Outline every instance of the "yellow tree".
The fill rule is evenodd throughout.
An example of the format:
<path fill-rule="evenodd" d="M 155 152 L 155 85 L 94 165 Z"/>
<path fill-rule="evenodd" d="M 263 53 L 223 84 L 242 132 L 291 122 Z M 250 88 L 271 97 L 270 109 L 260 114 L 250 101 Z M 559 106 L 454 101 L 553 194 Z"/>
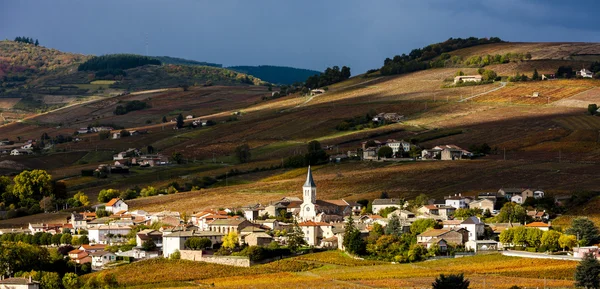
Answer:
<path fill-rule="evenodd" d="M 238 234 L 234 231 L 232 231 L 222 238 L 223 243 L 222 246 L 223 247 L 227 249 L 233 249 L 237 246 L 239 245 L 238 238 Z"/>
<path fill-rule="evenodd" d="M 51 177 L 47 172 L 43 170 L 32 170 L 30 171 L 22 171 L 19 175 L 15 176 L 14 180 L 13 193 L 17 196 L 22 200 L 29 198 L 33 198 L 39 200 L 44 196 L 48 196 L 52 194 Z"/>
<path fill-rule="evenodd" d="M 577 244 L 577 240 L 576 236 L 572 235 L 564 234 L 560 236 L 560 237 L 558 240 L 559 246 L 564 250 L 568 250 L 575 247 Z"/>

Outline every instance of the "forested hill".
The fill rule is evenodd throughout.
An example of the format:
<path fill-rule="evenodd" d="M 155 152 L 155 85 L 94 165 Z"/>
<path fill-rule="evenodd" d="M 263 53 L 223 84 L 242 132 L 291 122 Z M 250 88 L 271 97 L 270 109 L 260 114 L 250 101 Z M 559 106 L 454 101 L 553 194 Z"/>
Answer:
<path fill-rule="evenodd" d="M 164 56 L 154 56 L 151 58 L 157 59 L 163 63 L 164 64 L 182 65 L 201 66 L 206 66 L 217 67 L 221 68 L 222 64 L 211 63 L 207 62 L 203 62 L 192 60 L 174 57 Z"/>
<path fill-rule="evenodd" d="M 321 72 L 313 70 L 294 68 L 290 67 L 274 66 L 262 65 L 260 66 L 232 66 L 226 68 L 236 71 L 254 76 L 268 82 L 276 84 L 292 84 L 298 82 L 304 82 L 310 76 L 321 73 Z"/>

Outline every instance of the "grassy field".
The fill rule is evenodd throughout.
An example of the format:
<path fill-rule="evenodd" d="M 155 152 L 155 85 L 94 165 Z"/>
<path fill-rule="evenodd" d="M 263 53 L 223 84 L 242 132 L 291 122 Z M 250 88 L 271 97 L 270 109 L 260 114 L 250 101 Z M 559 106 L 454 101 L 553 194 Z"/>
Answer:
<path fill-rule="evenodd" d="M 240 268 L 188 261 L 151 260 L 123 266 L 109 271 L 115 273 L 119 284 L 131 288 L 175 288 L 191 288 L 197 286 L 209 286 L 219 288 L 276 288 L 281 287 L 300 288 L 427 288 L 440 273 L 449 274 L 463 273 L 471 282 L 470 288 L 507 288 L 516 285 L 532 288 L 544 286 L 548 288 L 571 288 L 573 284 L 573 276 L 576 262 L 538 259 L 525 259 L 495 255 L 489 255 L 432 261 L 409 264 L 392 264 L 380 262 L 355 260 L 340 252 L 333 251 L 305 255 L 264 265 L 259 265 L 249 268 Z"/>
<path fill-rule="evenodd" d="M 20 98 L 0 98 L 0 109 L 10 109 L 17 103 L 22 99 Z"/>
<path fill-rule="evenodd" d="M 482 102 L 509 103 L 514 104 L 540 105 L 552 103 L 573 96 L 591 89 L 599 85 L 600 82 L 592 80 L 555 80 L 551 81 L 532 82 L 518 83 L 510 83 L 504 88 L 491 93 L 474 98 L 473 101 Z M 538 93 L 540 95 L 534 98 L 534 93 Z"/>

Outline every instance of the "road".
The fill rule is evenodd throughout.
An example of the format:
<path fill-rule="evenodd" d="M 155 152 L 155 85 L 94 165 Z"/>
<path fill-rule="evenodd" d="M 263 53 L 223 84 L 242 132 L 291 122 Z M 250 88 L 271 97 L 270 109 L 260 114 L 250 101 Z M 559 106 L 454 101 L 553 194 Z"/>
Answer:
<path fill-rule="evenodd" d="M 580 260 L 582 259 L 571 256 L 565 255 L 550 255 L 543 253 L 535 253 L 531 252 L 519 251 L 507 250 L 509 251 L 502 251 L 502 254 L 506 256 L 520 257 L 527 258 L 549 259 L 559 260 L 578 261 L 582 261 Z"/>
<path fill-rule="evenodd" d="M 496 91 L 505 87 L 507 83 L 505 82 L 501 82 L 499 87 L 493 89 L 482 93 L 476 94 L 467 98 L 462 99 L 459 101 L 457 102 L 464 102 L 476 97 L 490 93 Z"/>

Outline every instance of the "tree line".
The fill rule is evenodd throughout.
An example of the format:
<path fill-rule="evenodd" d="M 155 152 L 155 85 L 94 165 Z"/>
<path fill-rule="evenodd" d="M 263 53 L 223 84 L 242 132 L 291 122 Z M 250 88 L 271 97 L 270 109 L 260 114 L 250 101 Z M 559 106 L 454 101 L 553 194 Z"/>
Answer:
<path fill-rule="evenodd" d="M 19 36 L 14 39 L 15 42 L 18 42 L 32 44 L 36 46 L 39 46 L 39 42 L 38 39 L 33 40 L 35 39 L 28 37 L 21 37 Z"/>
<path fill-rule="evenodd" d="M 344 65 L 341 69 L 337 66 L 332 67 L 328 67 L 323 73 L 316 75 L 311 76 L 307 78 L 305 82 L 305 86 L 309 89 L 314 89 L 320 87 L 324 87 L 350 78 L 351 74 L 350 68 Z"/>
<path fill-rule="evenodd" d="M 110 55 L 96 56 L 80 64 L 78 68 L 79 71 L 105 71 L 124 70 L 141 66 L 148 65 L 162 65 L 161 61 L 155 58 L 148 57 L 139 55 L 129 54 L 112 54 Z"/>
<path fill-rule="evenodd" d="M 444 42 L 429 45 L 419 49 L 413 49 L 408 55 L 404 54 L 394 56 L 393 59 L 387 58 L 384 60 L 384 64 L 380 69 L 381 75 L 390 75 L 407 73 L 426 69 L 436 62 L 429 62 L 436 57 L 446 53 L 446 59 L 450 58 L 449 52 L 464 48 L 480 45 L 487 44 L 504 42 L 499 37 L 481 38 L 470 37 L 465 39 L 459 38 L 451 38 Z"/>
<path fill-rule="evenodd" d="M 150 108 L 149 104 L 145 102 L 137 100 L 126 102 L 126 104 L 124 105 L 118 105 L 115 110 L 114 113 L 116 115 L 123 115 L 128 113 L 128 112 L 145 109 L 146 108 Z"/>

